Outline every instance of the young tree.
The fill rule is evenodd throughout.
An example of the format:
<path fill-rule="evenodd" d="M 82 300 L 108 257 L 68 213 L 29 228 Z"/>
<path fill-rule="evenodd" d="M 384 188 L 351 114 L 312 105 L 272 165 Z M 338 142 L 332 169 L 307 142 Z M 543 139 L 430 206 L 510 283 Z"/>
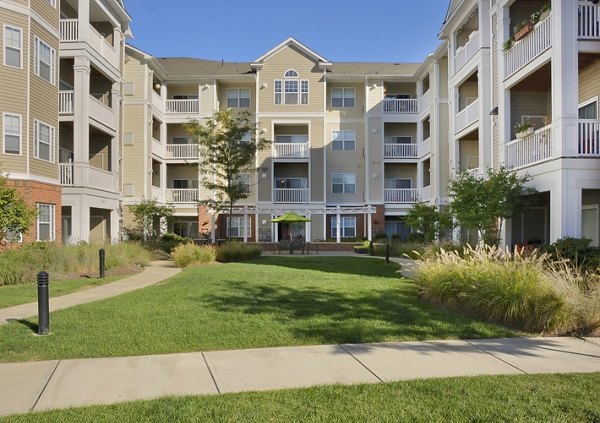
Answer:
<path fill-rule="evenodd" d="M 217 112 L 203 124 L 197 121 L 191 121 L 185 124 L 185 128 L 194 138 L 199 145 L 200 153 L 200 166 L 203 172 L 200 183 L 205 189 L 214 193 L 212 198 L 201 199 L 200 203 L 218 212 L 225 210 L 229 210 L 229 216 L 232 216 L 234 205 L 239 201 L 248 197 L 248 181 L 243 177 L 254 172 L 256 155 L 258 151 L 264 150 L 270 145 L 270 141 L 255 137 L 256 131 L 256 124 L 250 120 L 250 114 L 246 112 L 234 113 L 229 109 Z M 230 239 L 231 230 L 228 226 L 228 238 Z"/>
<path fill-rule="evenodd" d="M 8 235 L 12 233 L 19 233 L 24 234 L 28 232 L 34 221 L 37 215 L 36 209 L 27 205 L 17 190 L 11 187 L 7 186 L 7 178 L 0 174 L 0 242 L 6 240 Z"/>
<path fill-rule="evenodd" d="M 436 206 L 427 204 L 423 202 L 419 202 L 413 206 L 406 216 L 405 221 L 407 225 L 423 235 L 425 242 L 431 242 L 435 240 L 439 240 L 443 231 L 452 228 L 452 219 L 449 213 L 438 210 Z"/>
<path fill-rule="evenodd" d="M 173 216 L 173 206 L 162 206 L 154 199 L 143 199 L 138 205 L 130 205 L 129 208 L 139 229 L 143 232 L 143 238 L 145 243 L 147 240 L 148 234 L 152 232 L 154 220 L 158 218 L 165 218 Z"/>
<path fill-rule="evenodd" d="M 524 188 L 524 184 L 530 180 L 530 176 L 520 176 L 514 171 L 502 167 L 497 170 L 489 169 L 486 176 L 479 176 L 472 173 L 462 172 L 450 181 L 449 186 L 451 201 L 451 212 L 460 225 L 465 228 L 476 229 L 480 234 L 484 242 L 490 244 L 497 244 L 499 240 L 499 235 L 504 220 L 511 217 L 523 207 L 526 195 L 534 193 L 534 188 Z"/>

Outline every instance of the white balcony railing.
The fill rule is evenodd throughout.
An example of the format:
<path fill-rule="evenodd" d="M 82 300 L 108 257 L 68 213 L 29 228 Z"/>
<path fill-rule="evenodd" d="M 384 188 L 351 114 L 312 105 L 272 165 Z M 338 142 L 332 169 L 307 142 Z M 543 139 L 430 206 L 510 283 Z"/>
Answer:
<path fill-rule="evenodd" d="M 418 113 L 418 99 L 393 99 L 387 98 L 383 100 L 383 113 Z"/>
<path fill-rule="evenodd" d="M 384 144 L 384 158 L 414 158 L 418 157 L 418 144 L 402 144 L 390 143 L 388 142 Z"/>
<path fill-rule="evenodd" d="M 176 159 L 198 159 L 198 144 L 166 144 L 166 157 Z"/>
<path fill-rule="evenodd" d="M 598 5 L 592 4 L 589 2 L 580 2 L 578 6 L 578 39 L 587 39 L 596 40 L 600 39 L 600 9 Z"/>
<path fill-rule="evenodd" d="M 65 164 L 61 163 L 60 165 L 59 163 L 59 177 L 61 185 L 66 186 L 73 186 L 74 184 L 73 171 L 73 164 L 71 163 Z"/>
<path fill-rule="evenodd" d="M 101 101 L 90 95 L 89 98 L 89 109 L 90 117 L 94 118 L 97 121 L 111 128 L 116 129 L 115 120 L 115 115 L 112 109 L 110 108 Z"/>
<path fill-rule="evenodd" d="M 420 97 L 419 102 L 419 111 L 422 112 L 426 110 L 430 105 L 431 99 L 430 90 L 428 90 Z"/>
<path fill-rule="evenodd" d="M 479 120 L 479 98 L 470 104 L 455 116 L 455 133 L 458 133 L 472 124 Z"/>
<path fill-rule="evenodd" d="M 551 132 L 551 125 L 548 125 L 523 138 L 514 140 L 506 144 L 506 164 L 510 167 L 517 168 L 534 164 L 545 160 L 551 157 L 553 150 Z"/>
<path fill-rule="evenodd" d="M 431 185 L 428 186 L 424 187 L 423 187 L 420 194 L 419 201 L 427 201 L 431 199 Z"/>
<path fill-rule="evenodd" d="M 454 71 L 455 73 L 462 69 L 477 52 L 480 48 L 481 44 L 480 40 L 479 31 L 474 31 L 469 37 L 469 39 L 466 44 L 458 48 L 457 49 L 454 60 Z"/>
<path fill-rule="evenodd" d="M 78 41 L 78 19 L 60 19 L 60 29 L 61 41 Z"/>
<path fill-rule="evenodd" d="M 161 112 L 163 111 L 162 100 L 162 99 L 159 94 L 157 94 L 153 89 L 152 91 L 152 106 L 157 110 Z"/>
<path fill-rule="evenodd" d="M 420 143 L 418 145 L 418 157 L 422 157 L 430 153 L 431 153 L 431 138 L 427 138 Z"/>
<path fill-rule="evenodd" d="M 546 50 L 552 46 L 552 13 L 548 17 L 536 24 L 530 33 L 520 40 L 515 42 L 509 50 L 505 52 L 504 56 L 505 62 L 505 78 L 509 77 L 532 61 Z"/>
<path fill-rule="evenodd" d="M 584 157 L 596 157 L 600 156 L 600 120 L 579 120 L 578 129 L 578 155 Z"/>
<path fill-rule="evenodd" d="M 275 188 L 273 195 L 273 202 L 278 203 L 303 203 L 308 202 L 309 196 L 309 189 L 291 189 L 293 188 L 283 189 Z"/>
<path fill-rule="evenodd" d="M 419 189 L 384 189 L 384 203 L 400 204 L 409 203 L 414 203 L 419 201 Z"/>
<path fill-rule="evenodd" d="M 166 107 L 166 113 L 171 114 L 199 114 L 199 99 L 171 99 L 167 100 Z"/>
<path fill-rule="evenodd" d="M 59 114 L 64 115 L 69 115 L 73 114 L 74 110 L 73 105 L 73 100 L 74 90 L 60 90 L 59 93 Z"/>
<path fill-rule="evenodd" d="M 273 143 L 273 158 L 308 158 L 308 143 Z"/>
<path fill-rule="evenodd" d="M 178 203 L 194 203 L 198 201 L 198 189 L 166 189 L 166 198 L 167 202 Z"/>
<path fill-rule="evenodd" d="M 161 203 L 164 203 L 164 191 L 162 188 L 154 186 L 153 185 L 151 189 L 152 193 L 152 198 Z"/>
<path fill-rule="evenodd" d="M 160 157 L 164 157 L 164 152 L 163 145 L 159 139 L 158 141 L 155 137 L 152 140 L 152 153 L 157 156 Z"/>

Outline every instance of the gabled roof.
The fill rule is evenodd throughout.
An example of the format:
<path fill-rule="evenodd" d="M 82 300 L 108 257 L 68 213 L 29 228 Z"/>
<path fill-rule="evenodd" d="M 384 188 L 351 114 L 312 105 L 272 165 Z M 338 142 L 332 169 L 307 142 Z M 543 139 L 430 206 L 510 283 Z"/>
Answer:
<path fill-rule="evenodd" d="M 312 50 L 292 37 L 288 37 L 288 38 L 264 54 L 254 61 L 251 65 L 254 67 L 260 67 L 264 61 L 281 50 L 289 46 L 293 46 L 319 62 L 324 65 L 328 65 L 331 63 L 329 61 Z"/>
<path fill-rule="evenodd" d="M 413 77 L 421 65 L 420 63 L 400 63 L 378 62 L 334 62 L 331 67 L 330 76 L 351 75 L 378 76 L 382 77 L 386 76 L 409 77 Z"/>

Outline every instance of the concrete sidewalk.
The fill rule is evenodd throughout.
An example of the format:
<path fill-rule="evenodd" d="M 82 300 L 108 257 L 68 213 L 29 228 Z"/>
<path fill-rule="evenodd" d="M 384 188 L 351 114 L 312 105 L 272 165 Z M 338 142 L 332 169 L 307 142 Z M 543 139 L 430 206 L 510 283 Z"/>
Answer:
<path fill-rule="evenodd" d="M 376 383 L 421 378 L 461 376 L 540 373 L 600 372 L 600 339 L 556 338 L 514 338 L 500 339 L 333 345 L 202 352 L 133 357 L 86 359 L 0 364 L 0 416 L 33 411 L 154 398 L 167 395 L 194 395 L 307 387 L 326 384 Z"/>
<path fill-rule="evenodd" d="M 152 262 L 142 272 L 126 278 L 97 287 L 53 298 L 49 300 L 50 312 L 115 296 L 138 289 L 153 285 L 177 274 L 181 270 L 168 265 L 171 262 Z M 0 309 L 0 325 L 5 324 L 12 320 L 18 320 L 27 318 L 38 314 L 38 307 L 37 302 L 36 302 Z"/>

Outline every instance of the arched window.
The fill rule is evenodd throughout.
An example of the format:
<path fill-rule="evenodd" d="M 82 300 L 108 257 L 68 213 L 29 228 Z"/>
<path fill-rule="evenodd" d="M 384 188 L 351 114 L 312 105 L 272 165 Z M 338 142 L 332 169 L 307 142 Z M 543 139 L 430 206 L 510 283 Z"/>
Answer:
<path fill-rule="evenodd" d="M 299 76 L 298 72 L 293 69 L 290 69 L 286 71 L 284 75 L 285 78 L 296 78 Z"/>
<path fill-rule="evenodd" d="M 287 69 L 284 74 L 284 80 L 274 80 L 274 104 L 279 105 L 285 104 L 286 105 L 308 105 L 309 97 L 309 80 L 299 80 L 299 75 L 297 71 L 293 69 Z"/>

